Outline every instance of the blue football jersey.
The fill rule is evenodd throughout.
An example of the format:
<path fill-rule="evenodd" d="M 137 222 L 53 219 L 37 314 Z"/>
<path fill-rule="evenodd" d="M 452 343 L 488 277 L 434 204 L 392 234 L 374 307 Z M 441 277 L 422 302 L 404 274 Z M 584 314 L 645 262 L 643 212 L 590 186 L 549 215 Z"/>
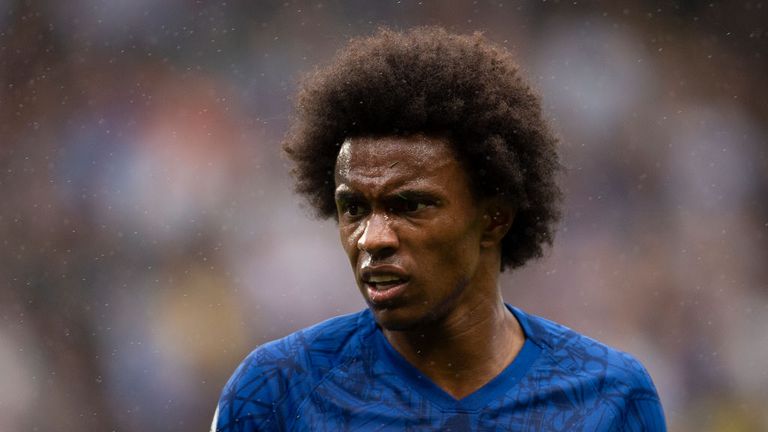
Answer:
<path fill-rule="evenodd" d="M 256 348 L 239 366 L 223 390 L 214 419 L 213 429 L 220 432 L 250 431 L 554 431 L 666 431 L 665 422 L 659 398 L 649 375 L 642 365 L 632 357 L 557 324 L 510 306 L 526 336 L 525 343 L 514 361 L 497 376 L 475 392 L 459 400 L 445 392 L 404 359 L 387 341 L 368 310 L 332 319 Z"/>

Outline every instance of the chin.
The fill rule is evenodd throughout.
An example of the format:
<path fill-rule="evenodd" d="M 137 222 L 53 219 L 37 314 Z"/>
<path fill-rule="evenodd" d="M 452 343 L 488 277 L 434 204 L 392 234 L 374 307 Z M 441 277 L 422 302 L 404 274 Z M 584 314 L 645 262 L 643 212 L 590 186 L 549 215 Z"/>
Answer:
<path fill-rule="evenodd" d="M 377 308 L 371 307 L 375 319 L 377 323 L 382 329 L 390 331 L 406 331 L 418 329 L 428 321 L 426 317 L 418 316 L 408 316 L 404 311 L 395 309 Z"/>

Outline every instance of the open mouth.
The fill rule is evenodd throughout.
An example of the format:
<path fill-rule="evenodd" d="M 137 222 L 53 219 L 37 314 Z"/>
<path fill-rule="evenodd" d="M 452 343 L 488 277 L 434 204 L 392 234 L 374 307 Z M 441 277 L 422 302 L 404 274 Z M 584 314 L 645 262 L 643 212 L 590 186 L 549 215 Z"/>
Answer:
<path fill-rule="evenodd" d="M 376 290 L 386 290 L 406 282 L 406 279 L 393 275 L 377 275 L 366 278 L 365 283 L 370 287 Z"/>
<path fill-rule="evenodd" d="M 394 300 L 402 295 L 405 291 L 409 280 L 406 276 L 386 271 L 381 271 L 377 272 L 364 272 L 362 279 L 366 289 L 369 303 L 375 306 L 384 306 L 391 303 Z"/>

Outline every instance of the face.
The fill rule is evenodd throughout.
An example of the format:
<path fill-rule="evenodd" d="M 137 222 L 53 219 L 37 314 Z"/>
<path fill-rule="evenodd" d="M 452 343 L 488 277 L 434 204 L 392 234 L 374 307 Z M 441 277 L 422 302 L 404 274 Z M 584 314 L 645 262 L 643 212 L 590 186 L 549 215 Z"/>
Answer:
<path fill-rule="evenodd" d="M 336 201 L 341 241 L 351 263 L 359 289 L 382 327 L 389 330 L 405 330 L 436 321 L 472 308 L 475 297 L 489 295 L 473 288 L 479 276 L 478 265 L 484 245 L 483 235 L 488 219 L 470 189 L 467 175 L 445 140 L 425 137 L 350 138 L 342 145 L 336 164 Z"/>

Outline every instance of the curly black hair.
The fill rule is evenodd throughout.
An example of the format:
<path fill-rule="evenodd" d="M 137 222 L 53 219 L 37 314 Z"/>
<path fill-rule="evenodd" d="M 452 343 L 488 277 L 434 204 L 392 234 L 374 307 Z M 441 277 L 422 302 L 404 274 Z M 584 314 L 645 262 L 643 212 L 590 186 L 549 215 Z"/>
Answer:
<path fill-rule="evenodd" d="M 404 136 L 420 134 L 448 139 L 468 173 L 473 191 L 479 197 L 499 196 L 517 209 L 512 226 L 502 242 L 501 269 L 521 267 L 528 259 L 541 256 L 543 244 L 552 245 L 555 224 L 559 220 L 561 193 L 554 179 L 560 167 L 556 150 L 557 140 L 542 116 L 539 98 L 520 76 L 518 68 L 506 50 L 492 43 L 481 34 L 454 35 L 439 27 L 419 27 L 401 33 L 383 27 L 370 37 L 352 39 L 328 66 L 317 70 L 306 78 L 298 95 L 297 114 L 291 130 L 283 143 L 283 149 L 294 164 L 295 190 L 307 199 L 321 218 L 336 216 L 334 169 L 340 147 L 347 137 L 376 136 Z"/>

